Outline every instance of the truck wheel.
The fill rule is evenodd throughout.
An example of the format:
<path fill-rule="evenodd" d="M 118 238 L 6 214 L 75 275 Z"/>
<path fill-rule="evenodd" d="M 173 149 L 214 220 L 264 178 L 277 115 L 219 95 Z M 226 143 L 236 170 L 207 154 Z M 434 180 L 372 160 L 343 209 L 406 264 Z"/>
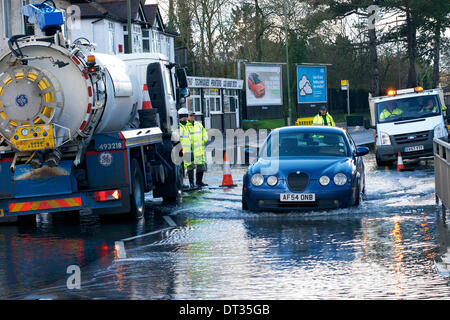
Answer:
<path fill-rule="evenodd" d="M 181 166 L 177 165 L 174 174 L 174 182 L 171 188 L 172 188 L 171 192 L 172 196 L 163 196 L 163 201 L 167 203 L 180 203 L 182 198 L 181 199 L 183 184 L 183 169 Z"/>
<path fill-rule="evenodd" d="M 23 225 L 32 225 L 36 224 L 36 214 L 29 214 L 27 215 L 21 215 L 17 216 L 17 220 L 18 224 Z"/>
<path fill-rule="evenodd" d="M 133 158 L 131 165 L 131 175 L 132 193 L 130 196 L 130 204 L 131 212 L 137 220 L 144 218 L 145 209 L 145 205 L 144 194 L 145 196 L 144 187 L 144 179 L 142 171 L 137 160 Z"/>

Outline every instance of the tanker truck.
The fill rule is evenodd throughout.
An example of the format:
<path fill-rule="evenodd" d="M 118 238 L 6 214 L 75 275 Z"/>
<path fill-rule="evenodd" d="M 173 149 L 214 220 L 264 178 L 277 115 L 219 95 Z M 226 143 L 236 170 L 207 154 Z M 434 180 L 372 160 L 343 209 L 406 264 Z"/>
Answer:
<path fill-rule="evenodd" d="M 92 44 L 86 38 L 78 39 L 69 44 L 64 38 L 60 27 L 64 22 L 59 10 L 47 4 L 29 5 L 22 8 L 22 13 L 38 24 L 44 34 L 40 36 L 12 36 L 0 54 L 0 219 L 7 220 L 46 213 L 87 209 L 102 213 L 129 213 L 139 219 L 145 214 L 144 193 L 153 191 L 153 196 L 168 201 L 178 201 L 181 196 L 183 177 L 182 167 L 170 161 L 173 148 L 179 141 L 178 132 L 177 107 L 185 101 L 187 84 L 185 70 L 170 62 L 165 56 L 158 54 L 124 54 L 114 56 L 95 52 Z M 144 89 L 147 89 L 152 106 L 148 105 Z"/>

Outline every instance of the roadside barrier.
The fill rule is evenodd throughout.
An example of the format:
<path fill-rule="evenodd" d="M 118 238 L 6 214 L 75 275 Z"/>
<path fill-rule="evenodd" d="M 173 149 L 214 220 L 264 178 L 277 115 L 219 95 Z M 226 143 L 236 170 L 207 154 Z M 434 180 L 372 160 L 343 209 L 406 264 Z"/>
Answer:
<path fill-rule="evenodd" d="M 443 218 L 445 221 L 446 212 L 446 208 L 450 208 L 450 143 L 444 141 L 436 138 L 434 138 L 433 143 L 434 156 L 435 176 L 436 203 L 439 203 L 439 198 L 442 203 L 442 208 Z"/>
<path fill-rule="evenodd" d="M 314 118 L 315 117 L 302 117 L 304 118 L 299 118 L 297 119 L 295 124 L 298 126 L 303 125 L 312 125 Z"/>

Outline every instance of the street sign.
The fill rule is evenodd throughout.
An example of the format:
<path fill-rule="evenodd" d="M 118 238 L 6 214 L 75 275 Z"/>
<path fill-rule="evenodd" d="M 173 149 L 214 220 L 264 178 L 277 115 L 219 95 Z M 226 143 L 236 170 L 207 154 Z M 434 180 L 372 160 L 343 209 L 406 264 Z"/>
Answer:
<path fill-rule="evenodd" d="M 327 103 L 327 93 L 326 70 L 326 66 L 324 65 L 311 66 L 307 65 L 297 65 L 297 100 L 299 104 L 306 103 L 306 104 L 317 103 Z"/>
<path fill-rule="evenodd" d="M 341 80 L 341 90 L 346 91 L 347 91 L 347 113 L 350 114 L 350 105 L 349 88 L 349 81 L 347 80 Z"/>

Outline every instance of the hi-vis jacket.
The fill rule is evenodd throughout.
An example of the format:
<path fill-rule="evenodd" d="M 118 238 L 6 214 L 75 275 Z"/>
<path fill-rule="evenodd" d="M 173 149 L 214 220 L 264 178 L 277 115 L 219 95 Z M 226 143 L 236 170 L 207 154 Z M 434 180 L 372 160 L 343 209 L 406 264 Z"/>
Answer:
<path fill-rule="evenodd" d="M 190 135 L 192 148 L 194 157 L 194 164 L 201 165 L 206 164 L 205 155 L 205 145 L 208 140 L 208 135 L 206 130 L 200 122 L 194 121 L 193 124 L 189 122 Z"/>
<path fill-rule="evenodd" d="M 192 148 L 190 134 L 190 130 L 189 128 L 190 124 L 188 121 L 184 126 L 180 121 L 179 125 L 180 135 L 180 141 L 182 146 L 183 154 L 184 167 L 185 169 L 192 164 Z"/>
<path fill-rule="evenodd" d="M 314 118 L 312 124 L 315 125 L 324 125 L 324 120 L 321 114 L 319 112 Z M 327 125 L 330 126 L 335 126 L 335 123 L 331 115 L 327 112 L 325 115 L 327 120 Z"/>
<path fill-rule="evenodd" d="M 381 112 L 379 117 L 381 121 L 391 116 L 399 115 L 403 113 L 403 110 L 399 109 L 400 108 L 396 108 L 391 111 L 393 112 L 391 112 L 387 109 L 385 109 Z"/>
<path fill-rule="evenodd" d="M 205 145 L 208 139 L 208 135 L 206 130 L 200 122 L 194 121 L 194 124 L 188 121 L 185 125 L 179 123 L 180 129 L 180 141 L 183 149 L 184 157 L 184 168 L 186 168 L 193 164 L 202 165 L 206 163 L 205 154 Z"/>
<path fill-rule="evenodd" d="M 426 109 L 426 107 L 424 107 L 419 111 L 424 112 L 434 112 L 432 113 L 438 112 L 438 106 L 436 105 L 430 110 Z M 441 105 L 441 110 L 444 111 L 448 110 L 447 109 L 447 108 L 444 104 L 442 107 Z"/>

